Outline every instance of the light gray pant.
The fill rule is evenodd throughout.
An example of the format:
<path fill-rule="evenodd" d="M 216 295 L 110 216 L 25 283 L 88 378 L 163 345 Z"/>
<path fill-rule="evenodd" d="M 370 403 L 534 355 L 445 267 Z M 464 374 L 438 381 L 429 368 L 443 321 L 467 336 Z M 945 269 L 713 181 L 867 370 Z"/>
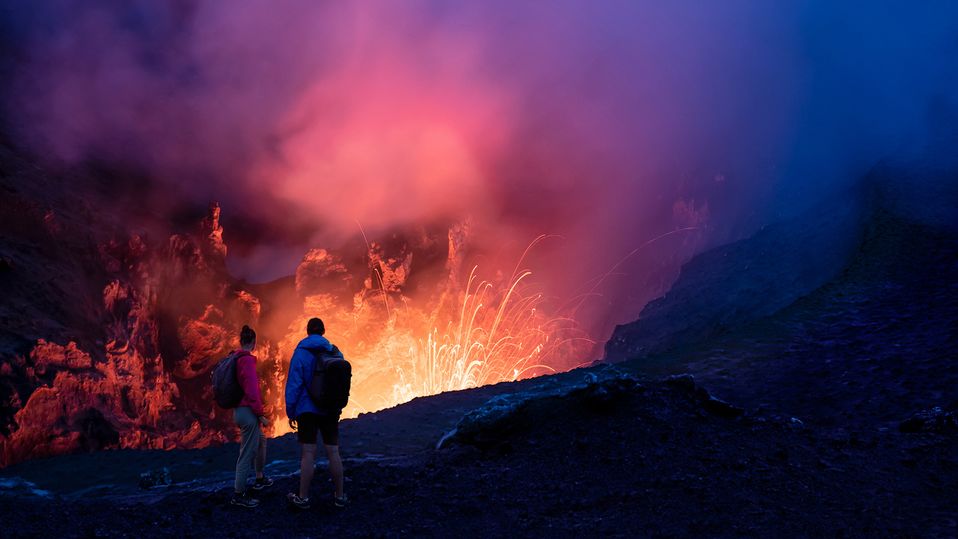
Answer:
<path fill-rule="evenodd" d="M 256 472 L 262 472 L 265 464 L 266 454 L 266 440 L 261 431 L 258 419 L 248 406 L 234 408 L 234 420 L 241 432 L 241 438 L 239 456 L 237 461 L 234 486 L 234 492 L 239 494 L 245 492 L 251 465 L 255 465 Z"/>

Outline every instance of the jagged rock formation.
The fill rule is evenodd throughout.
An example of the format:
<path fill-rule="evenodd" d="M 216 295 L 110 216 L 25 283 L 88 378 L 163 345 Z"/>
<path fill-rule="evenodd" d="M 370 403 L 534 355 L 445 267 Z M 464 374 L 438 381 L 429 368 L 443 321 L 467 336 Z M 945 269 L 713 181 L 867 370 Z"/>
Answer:
<path fill-rule="evenodd" d="M 2 178 L 0 185 L 7 194 L 0 221 L 4 278 L 0 286 L 7 300 L 0 310 L 2 345 L 0 349 L 0 396 L 4 405 L 0 420 L 0 466 L 30 458 L 110 447 L 166 448 L 202 446 L 229 438 L 228 424 L 204 397 L 204 375 L 216 360 L 237 344 L 234 328 L 243 323 L 255 323 L 260 315 L 260 300 L 231 279 L 225 268 L 226 250 L 218 205 L 213 204 L 205 218 L 192 230 L 159 241 L 137 230 L 130 231 L 109 212 L 96 211 L 86 191 L 77 196 L 57 178 L 31 167 L 6 151 L 0 156 L 15 172 Z"/>
<path fill-rule="evenodd" d="M 295 273 L 295 287 L 298 294 L 305 297 L 316 294 L 333 292 L 338 293 L 351 293 L 349 289 L 352 279 L 348 269 L 339 257 L 324 249 L 312 249 L 307 252 L 298 266 Z"/>
<path fill-rule="evenodd" d="M 522 300 L 503 274 L 466 281 L 462 273 L 469 246 L 469 224 L 412 226 L 391 231 L 358 248 L 310 249 L 292 277 L 254 286 L 232 278 L 226 266 L 227 239 L 221 207 L 213 202 L 203 216 L 190 204 L 174 200 L 177 212 L 145 198 L 157 193 L 111 171 L 55 171 L 44 171 L 0 147 L 0 176 L 4 207 L 0 221 L 0 292 L 5 298 L 0 317 L 0 466 L 32 457 L 107 447 L 200 447 L 225 440 L 234 434 L 231 414 L 214 406 L 207 376 L 212 366 L 238 344 L 236 334 L 243 323 L 257 327 L 259 368 L 269 417 L 283 430 L 283 386 L 290 357 L 311 316 L 324 317 L 335 341 L 348 350 L 355 369 L 354 394 L 346 417 L 404 402 L 416 396 L 528 376 L 577 364 L 573 328 L 561 327 L 537 306 L 538 296 Z M 516 357 L 485 352 L 501 345 Z M 468 310 L 472 321 L 467 325 L 455 323 Z M 509 303 L 508 316 L 500 317 L 497 309 Z M 484 342 L 496 330 L 496 341 Z"/>
<path fill-rule="evenodd" d="M 227 329 L 223 312 L 212 304 L 207 305 L 202 315 L 195 319 L 182 315 L 179 320 L 177 336 L 186 354 L 175 363 L 174 374 L 180 378 L 193 378 L 206 373 L 213 367 L 220 358 L 221 352 L 230 347 L 235 332 Z"/>

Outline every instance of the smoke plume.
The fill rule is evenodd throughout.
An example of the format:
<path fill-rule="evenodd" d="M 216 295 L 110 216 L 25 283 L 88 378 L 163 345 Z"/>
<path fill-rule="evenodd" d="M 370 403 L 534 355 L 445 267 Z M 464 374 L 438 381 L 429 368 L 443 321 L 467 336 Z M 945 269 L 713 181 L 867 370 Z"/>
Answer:
<path fill-rule="evenodd" d="M 635 316 L 645 299 L 666 287 L 678 264 L 699 249 L 746 234 L 758 225 L 839 188 L 881 158 L 909 156 L 945 160 L 958 101 L 958 10 L 952 2 L 897 3 L 636 1 L 519 3 L 502 0 L 467 3 L 439 0 L 372 4 L 304 1 L 178 2 L 52 0 L 7 6 L 1 13 L 6 131 L 36 153 L 67 164 L 104 163 L 151 179 L 157 199 L 170 191 L 201 208 L 214 198 L 223 204 L 233 271 L 254 281 L 289 275 L 307 248 L 355 242 L 360 224 L 370 238 L 414 226 L 469 221 L 487 263 L 508 272 L 530 241 L 541 234 L 556 235 L 537 246 L 528 262 L 552 295 L 571 301 L 577 294 L 593 297 L 583 313 L 597 332 Z M 622 262 L 625 256 L 651 239 L 675 231 Z"/>

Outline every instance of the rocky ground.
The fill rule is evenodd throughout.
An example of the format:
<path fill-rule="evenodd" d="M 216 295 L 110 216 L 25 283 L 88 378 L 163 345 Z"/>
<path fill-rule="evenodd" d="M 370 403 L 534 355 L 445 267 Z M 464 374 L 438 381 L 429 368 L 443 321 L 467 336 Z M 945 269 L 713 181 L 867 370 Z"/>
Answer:
<path fill-rule="evenodd" d="M 297 477 L 281 473 L 257 510 L 229 507 L 225 479 L 209 488 L 181 488 L 160 494 L 153 488 L 140 495 L 122 494 L 136 483 L 136 469 L 127 469 L 123 484 L 105 491 L 46 496 L 4 496 L 1 511 L 5 536 L 192 536 L 451 535 L 771 536 L 814 537 L 950 536 L 958 532 L 954 510 L 958 449 L 953 432 L 929 432 L 917 434 L 812 428 L 787 418 L 762 418 L 709 398 L 689 377 L 650 381 L 599 368 L 600 381 L 586 384 L 580 371 L 562 379 L 525 384 L 520 393 L 503 386 L 418 400 L 405 406 L 344 423 L 342 444 L 347 458 L 350 507 L 338 511 L 331 506 L 328 480 L 320 475 L 312 492 L 319 505 L 307 513 L 294 513 L 285 506 L 284 495 L 296 486 Z M 194 452 L 167 452 L 167 461 L 202 460 L 204 472 L 227 473 L 237 446 L 231 445 Z M 434 444 L 455 421 L 442 411 L 466 409 L 503 390 L 507 401 L 478 409 L 439 450 Z M 105 475 L 116 478 L 125 475 L 109 464 L 129 464 L 126 452 L 102 452 L 95 455 Z M 49 472 L 56 466 L 84 464 L 84 456 L 59 457 L 35 487 L 56 488 Z M 288 437 L 274 441 L 270 458 L 281 461 L 294 457 L 293 441 Z M 42 462 L 11 471 L 38 480 Z"/>

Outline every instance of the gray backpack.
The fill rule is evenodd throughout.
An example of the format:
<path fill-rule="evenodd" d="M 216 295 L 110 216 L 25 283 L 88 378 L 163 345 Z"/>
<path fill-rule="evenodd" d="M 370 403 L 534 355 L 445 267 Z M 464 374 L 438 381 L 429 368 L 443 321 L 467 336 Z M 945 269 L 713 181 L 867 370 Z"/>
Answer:
<path fill-rule="evenodd" d="M 237 378 L 237 360 L 240 355 L 237 351 L 230 354 L 219 362 L 213 370 L 211 375 L 214 398 L 216 402 L 220 407 L 229 409 L 237 407 L 244 396 L 244 392 Z"/>

